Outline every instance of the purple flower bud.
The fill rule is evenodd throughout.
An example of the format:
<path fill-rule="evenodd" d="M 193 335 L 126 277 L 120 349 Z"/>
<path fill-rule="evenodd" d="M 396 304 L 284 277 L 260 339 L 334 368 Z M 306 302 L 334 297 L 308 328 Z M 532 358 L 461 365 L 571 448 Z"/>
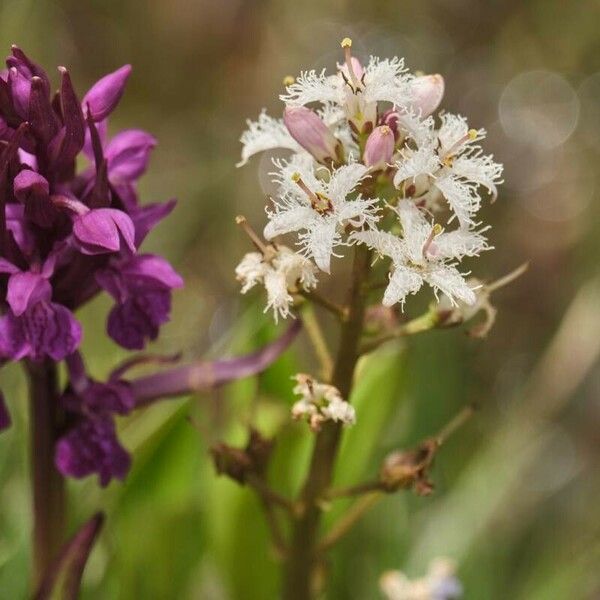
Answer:
<path fill-rule="evenodd" d="M 131 65 L 126 65 L 122 67 L 98 80 L 86 94 L 83 99 L 82 104 L 84 113 L 87 117 L 89 109 L 92 119 L 96 122 L 101 121 L 107 118 L 116 107 L 122 96 L 129 76 L 131 72 Z"/>
<path fill-rule="evenodd" d="M 437 109 L 440 104 L 444 94 L 444 80 L 442 76 L 437 73 L 432 75 L 426 75 L 415 78 L 412 85 L 413 100 L 409 106 L 420 114 L 421 118 L 425 118 L 432 114 Z"/>
<path fill-rule="evenodd" d="M 128 215 L 122 211 L 115 209 L 101 208 L 92 210 L 78 216 L 73 223 L 73 232 L 82 253 L 92 255 L 120 251 L 123 247 L 123 243 L 132 253 L 136 250 L 134 242 L 135 231 L 133 223 Z"/>
<path fill-rule="evenodd" d="M 8 74 L 8 81 L 10 88 L 14 107 L 19 116 L 25 120 L 28 118 L 29 106 L 29 101 L 31 89 L 31 79 L 22 74 L 16 67 L 10 67 Z"/>
<path fill-rule="evenodd" d="M 368 138 L 365 147 L 363 155 L 363 161 L 366 166 L 375 169 L 380 169 L 385 167 L 390 161 L 394 152 L 395 142 L 393 131 L 388 125 L 382 125 L 375 128 Z"/>
<path fill-rule="evenodd" d="M 8 428 L 11 424 L 11 420 L 10 415 L 6 406 L 5 400 L 3 395 L 0 390 L 0 432 Z"/>
<path fill-rule="evenodd" d="M 340 146 L 339 142 L 319 116 L 314 112 L 308 108 L 303 106 L 297 106 L 293 107 L 285 107 L 283 120 L 291 136 L 306 150 L 314 156 L 317 161 L 325 163 L 337 160 L 340 150 Z"/>
<path fill-rule="evenodd" d="M 24 169 L 14 178 L 14 193 L 16 198 L 25 205 L 25 216 L 30 220 L 39 226 L 45 228 L 52 226 L 58 217 L 59 212 L 50 200 L 49 191 L 49 183 L 43 176 L 29 169 Z"/>
<path fill-rule="evenodd" d="M 28 272 L 19 272 L 10 276 L 8 284 L 6 299 L 15 316 L 19 317 L 28 309 L 39 302 L 49 302 L 51 297 L 52 291 L 50 284 L 47 279 L 36 273 Z"/>
<path fill-rule="evenodd" d="M 55 463 L 57 468 L 63 475 L 78 478 L 82 478 L 97 472 L 101 486 L 106 486 L 112 478 L 124 479 L 130 468 L 131 459 L 128 453 L 120 444 L 117 438 L 113 421 L 108 417 L 83 418 L 64 436 L 56 444 Z"/>

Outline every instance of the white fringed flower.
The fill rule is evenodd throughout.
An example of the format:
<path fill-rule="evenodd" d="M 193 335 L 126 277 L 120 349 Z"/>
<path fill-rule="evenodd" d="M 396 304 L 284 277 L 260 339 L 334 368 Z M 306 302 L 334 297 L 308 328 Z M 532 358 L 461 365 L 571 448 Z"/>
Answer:
<path fill-rule="evenodd" d="M 469 129 L 466 119 L 462 116 L 446 113 L 441 116 L 441 127 L 434 131 L 434 121 L 430 118 L 420 123 L 416 119 L 405 116 L 399 119 L 399 124 L 416 144 L 416 148 L 408 147 L 401 149 L 394 181 L 395 187 L 402 187 L 414 199 L 422 200 L 429 209 L 437 209 L 437 199 L 440 194 L 445 198 L 461 226 L 468 227 L 475 225 L 474 216 L 481 206 L 481 200 L 478 190 L 479 186 L 484 186 L 495 199 L 497 192 L 497 185 L 501 183 L 502 165 L 494 161 L 492 155 L 484 155 L 481 147 L 477 143 L 485 137 L 485 130 Z"/>
<path fill-rule="evenodd" d="M 309 260 L 286 247 L 281 245 L 267 247 L 267 255 L 258 252 L 254 252 L 246 254 L 235 270 L 236 276 L 242 285 L 241 293 L 245 293 L 258 284 L 264 284 L 267 294 L 267 304 L 264 312 L 272 308 L 276 323 L 279 316 L 286 318 L 290 315 L 290 308 L 294 300 L 290 293 L 299 285 L 306 290 L 315 287 L 317 283 L 315 267 Z"/>
<path fill-rule="evenodd" d="M 330 420 L 348 425 L 354 424 L 356 420 L 354 408 L 344 400 L 336 387 L 318 382 L 310 376 L 305 374 L 298 374 L 293 378 L 297 383 L 293 390 L 294 394 L 302 396 L 292 407 L 292 416 L 295 420 L 306 419 L 313 430 L 318 431 L 324 421 Z"/>
<path fill-rule="evenodd" d="M 314 70 L 302 72 L 280 97 L 287 105 L 294 106 L 304 105 L 316 102 L 336 105 L 340 107 L 357 132 L 362 132 L 367 124 L 374 125 L 377 119 L 377 102 L 390 102 L 401 111 L 408 108 L 414 96 L 412 84 L 414 77 L 408 73 L 402 58 L 382 59 L 372 56 L 364 69 L 356 58 L 351 56 L 351 39 L 345 38 L 342 42 L 345 54 L 345 63 L 338 66 L 338 72 L 334 75 L 326 75 L 325 69 L 318 73 Z"/>
<path fill-rule="evenodd" d="M 388 306 L 398 303 L 403 303 L 407 295 L 416 293 L 426 281 L 433 289 L 435 293 L 443 292 L 454 305 L 458 300 L 472 306 L 476 301 L 476 296 L 456 267 L 456 261 L 465 256 L 475 256 L 489 248 L 483 235 L 483 231 L 473 232 L 461 229 L 447 233 L 438 225 L 432 225 L 421 211 L 410 200 L 401 200 L 396 211 L 402 226 L 402 238 L 389 233 L 375 230 L 356 232 L 350 237 L 354 241 L 365 244 L 379 253 L 392 258 L 393 266 L 388 285 L 383 298 L 383 305 Z"/>
<path fill-rule="evenodd" d="M 292 232 L 299 232 L 298 243 L 306 256 L 312 258 L 320 269 L 329 273 L 331 256 L 335 256 L 334 249 L 344 244 L 343 236 L 344 228 L 348 225 L 355 227 L 374 226 L 377 220 L 377 199 L 364 199 L 359 195 L 352 199 L 347 199 L 368 172 L 367 166 L 357 163 L 348 164 L 330 172 L 323 168 L 319 171 L 329 175 L 328 181 L 318 178 L 313 168 L 312 160 L 297 156 L 288 161 L 275 161 L 279 170 L 273 174 L 275 182 L 279 184 L 280 192 L 277 198 L 273 198 L 274 210 L 268 213 L 269 221 L 264 230 L 265 239 L 271 240 L 276 236 Z"/>
<path fill-rule="evenodd" d="M 462 585 L 455 575 L 455 567 L 453 562 L 444 558 L 438 558 L 431 562 L 426 577 L 412 580 L 400 571 L 387 571 L 380 577 L 380 588 L 387 600 L 452 600 L 462 597 L 463 593 Z"/>
<path fill-rule="evenodd" d="M 258 153 L 269 150 L 279 148 L 287 149 L 297 153 L 306 153 L 301 147 L 291 136 L 282 119 L 276 119 L 270 116 L 263 110 L 256 121 L 247 120 L 248 129 L 242 135 L 240 139 L 242 146 L 241 160 L 236 166 L 244 166 L 252 156 Z"/>

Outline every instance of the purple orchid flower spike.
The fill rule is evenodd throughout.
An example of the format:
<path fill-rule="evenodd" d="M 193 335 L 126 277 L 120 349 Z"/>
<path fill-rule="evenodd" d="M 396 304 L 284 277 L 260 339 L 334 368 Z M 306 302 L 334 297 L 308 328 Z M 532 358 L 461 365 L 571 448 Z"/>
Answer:
<path fill-rule="evenodd" d="M 83 99 L 82 104 L 83 109 L 86 116 L 88 115 L 88 109 L 90 115 L 95 122 L 103 121 L 114 111 L 122 96 L 128 79 L 131 73 L 131 65 L 124 65 L 124 66 L 98 80 L 86 94 Z"/>
<path fill-rule="evenodd" d="M 155 365 L 155 373 L 132 379 L 128 369 L 117 370 L 105 382 L 90 377 L 78 352 L 83 333 L 73 312 L 105 290 L 115 300 L 107 321 L 108 335 L 126 349 L 141 349 L 157 337 L 161 326 L 169 320 L 172 291 L 183 286 L 182 277 L 160 256 L 137 253 L 148 233 L 175 208 L 175 200 L 160 204 L 141 204 L 137 187 L 138 179 L 144 174 L 157 139 L 140 129 L 127 129 L 109 137 L 107 120 L 120 101 L 132 68 L 128 65 L 104 76 L 80 100 L 67 69 L 60 66 L 59 92 L 52 97 L 49 75 L 15 46 L 7 60 L 7 70 L 0 74 L 0 366 L 9 361 L 21 361 L 29 377 L 32 412 L 32 486 L 34 501 L 34 578 L 37 585 L 46 577 L 48 591 L 57 580 L 48 577 L 62 541 L 64 507 L 63 476 L 80 478 L 96 473 L 101 485 L 126 477 L 132 459 L 117 437 L 116 419 L 154 401 L 213 387 L 263 370 L 285 350 L 300 329 L 299 321 L 274 343 L 247 357 L 166 367 Z M 11 423 L 0 393 L 0 429 Z M 68 379 L 63 389 L 58 373 L 61 361 L 67 364 Z M 90 159 L 87 168 L 77 171 L 82 155 Z"/>
<path fill-rule="evenodd" d="M 8 428 L 11 424 L 11 420 L 10 415 L 7 408 L 4 396 L 0 390 L 0 432 Z"/>

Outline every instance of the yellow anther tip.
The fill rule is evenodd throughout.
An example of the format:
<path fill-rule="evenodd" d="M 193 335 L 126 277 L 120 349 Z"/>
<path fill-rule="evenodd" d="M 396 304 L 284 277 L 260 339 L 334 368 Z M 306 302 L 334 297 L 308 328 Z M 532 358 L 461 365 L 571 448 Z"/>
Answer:
<path fill-rule="evenodd" d="M 352 42 L 351 38 L 347 37 L 345 37 L 341 42 L 341 47 L 344 48 L 349 48 L 352 46 Z"/>
<path fill-rule="evenodd" d="M 476 139 L 478 135 L 478 131 L 474 129 L 470 129 L 468 132 L 468 136 L 470 140 L 474 140 Z"/>
<path fill-rule="evenodd" d="M 296 172 L 294 172 L 291 176 L 291 180 L 296 183 L 299 181 L 300 181 L 301 177 L 300 173 Z"/>
<path fill-rule="evenodd" d="M 382 135 L 388 135 L 392 133 L 392 131 L 390 127 L 386 125 L 382 125 L 381 127 L 380 125 L 380 131 Z"/>
<path fill-rule="evenodd" d="M 434 235 L 438 235 L 443 232 L 443 227 L 438 223 L 436 223 L 433 228 L 433 231 Z"/>
<path fill-rule="evenodd" d="M 283 79 L 282 81 L 284 86 L 288 86 L 293 84 L 295 82 L 295 78 L 294 77 L 290 75 L 286 75 Z"/>

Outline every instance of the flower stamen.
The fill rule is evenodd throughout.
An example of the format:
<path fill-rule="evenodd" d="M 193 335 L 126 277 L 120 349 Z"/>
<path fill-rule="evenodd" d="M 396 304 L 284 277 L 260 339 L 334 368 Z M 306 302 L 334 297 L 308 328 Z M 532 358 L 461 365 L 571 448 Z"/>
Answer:
<path fill-rule="evenodd" d="M 435 249 L 434 238 L 441 233 L 443 230 L 442 226 L 437 222 L 433 227 L 423 247 L 422 254 L 423 252 L 423 258 L 426 259 L 428 258 L 428 253 L 432 250 L 431 254 L 435 255 Z"/>
<path fill-rule="evenodd" d="M 344 51 L 345 63 L 355 92 L 361 88 L 361 81 L 357 76 L 354 70 L 351 50 L 352 42 L 351 38 L 347 37 L 342 40 L 341 45 Z"/>
<path fill-rule="evenodd" d="M 447 167 L 451 167 L 456 153 L 460 148 L 464 144 L 469 141 L 475 141 L 479 133 L 476 129 L 470 129 L 467 133 L 454 143 L 446 152 L 440 161 Z"/>
<path fill-rule="evenodd" d="M 293 180 L 307 196 L 311 204 L 311 207 L 317 212 L 322 215 L 329 213 L 333 210 L 333 205 L 330 199 L 325 195 L 319 192 L 313 192 L 305 183 L 302 179 L 299 173 L 295 172 L 292 176 L 292 182 Z"/>

